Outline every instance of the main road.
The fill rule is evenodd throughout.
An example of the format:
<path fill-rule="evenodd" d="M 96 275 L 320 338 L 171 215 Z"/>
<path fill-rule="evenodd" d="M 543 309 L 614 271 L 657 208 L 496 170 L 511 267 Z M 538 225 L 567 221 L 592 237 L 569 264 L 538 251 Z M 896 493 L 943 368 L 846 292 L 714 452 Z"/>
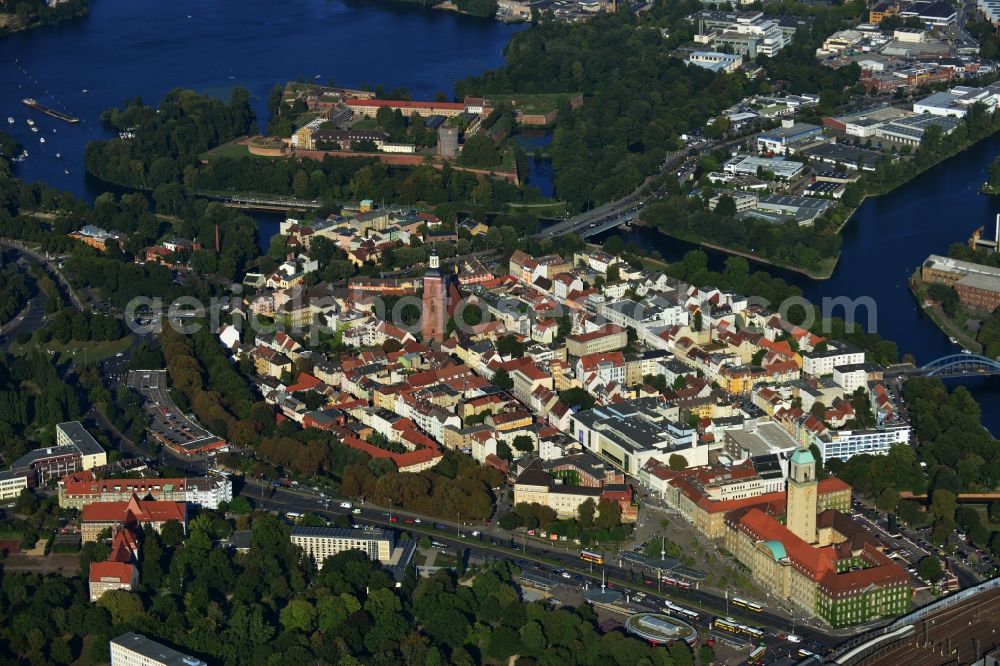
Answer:
<path fill-rule="evenodd" d="M 539 239 L 574 233 L 584 238 L 636 219 L 644 205 L 657 194 L 649 190 L 651 184 L 659 178 L 666 176 L 683 162 L 686 153 L 681 151 L 668 154 L 659 172 L 646 178 L 640 186 L 631 194 L 552 225 L 535 235 Z"/>
<path fill-rule="evenodd" d="M 592 586 L 601 584 L 602 572 L 613 585 L 640 590 L 649 596 L 698 608 L 704 615 L 741 617 L 745 623 L 769 628 L 771 641 L 779 641 L 778 635 L 793 633 L 826 650 L 858 632 L 858 627 L 839 635 L 813 622 L 804 624 L 770 610 L 749 614 L 729 604 L 724 594 L 708 589 L 690 589 L 667 593 L 644 583 L 642 575 L 608 561 L 599 569 L 592 569 L 580 560 L 576 552 L 556 549 L 543 542 L 530 542 L 522 535 L 504 531 L 495 526 L 479 526 L 369 504 L 359 505 L 360 514 L 352 515 L 349 509 L 338 507 L 338 500 L 319 497 L 318 493 L 302 486 L 295 488 L 276 488 L 253 477 L 246 477 L 241 494 L 257 503 L 260 509 L 283 512 L 314 513 L 326 518 L 345 516 L 361 522 L 430 536 L 437 541 L 483 554 L 489 558 L 501 558 L 523 566 L 524 562 L 569 571 Z M 472 530 L 481 531 L 477 538 L 471 536 Z M 442 525 L 444 530 L 434 528 Z"/>

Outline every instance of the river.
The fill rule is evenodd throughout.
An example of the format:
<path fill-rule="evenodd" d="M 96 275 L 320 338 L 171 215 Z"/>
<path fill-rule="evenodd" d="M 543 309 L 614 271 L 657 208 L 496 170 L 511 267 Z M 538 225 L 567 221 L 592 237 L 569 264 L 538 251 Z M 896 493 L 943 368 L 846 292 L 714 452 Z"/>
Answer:
<path fill-rule="evenodd" d="M 810 279 L 798 273 L 762 266 L 765 270 L 799 286 L 806 298 L 820 306 L 825 298 L 847 297 L 851 299 L 870 297 L 877 307 L 872 310 L 873 329 L 885 338 L 897 342 L 901 354 L 912 353 L 921 364 L 959 351 L 917 305 L 907 286 L 907 279 L 930 253 L 947 254 L 949 244 L 966 241 L 977 226 L 986 225 L 988 235 L 992 236 L 995 216 L 1000 212 L 1000 198 L 978 195 L 977 188 L 985 180 L 989 163 L 1000 151 L 999 133 L 939 165 L 885 196 L 868 199 L 844 228 L 841 258 L 831 278 L 823 281 Z M 981 404 L 984 424 L 995 434 L 1000 434 L 1000 378 L 962 380 L 973 392 Z M 621 234 L 628 242 L 633 240 L 649 251 L 658 250 L 667 261 L 677 259 L 695 246 L 665 236 L 650 228 L 637 228 Z M 711 268 L 721 270 L 726 255 L 709 250 Z M 862 321 L 868 316 L 859 310 Z"/>

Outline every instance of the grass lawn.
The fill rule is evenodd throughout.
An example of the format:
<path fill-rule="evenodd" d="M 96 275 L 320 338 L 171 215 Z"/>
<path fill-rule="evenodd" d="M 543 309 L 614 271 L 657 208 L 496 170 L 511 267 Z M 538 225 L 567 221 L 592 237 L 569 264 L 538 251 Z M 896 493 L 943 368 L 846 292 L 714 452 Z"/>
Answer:
<path fill-rule="evenodd" d="M 202 154 L 199 158 L 207 160 L 226 157 L 235 159 L 251 156 L 246 145 L 234 143 L 230 142 L 216 147 Z"/>
<path fill-rule="evenodd" d="M 370 130 L 377 129 L 378 126 L 376 118 L 361 118 L 350 124 L 351 129 L 362 130 Z"/>
<path fill-rule="evenodd" d="M 118 340 L 112 341 L 78 342 L 72 340 L 64 344 L 53 340 L 41 346 L 42 350 L 56 357 L 56 363 L 75 362 L 73 349 L 77 360 L 81 362 L 85 359 L 88 363 L 109 358 L 127 349 L 132 344 L 132 336 L 128 335 Z M 16 356 L 23 356 L 27 350 L 37 348 L 30 342 L 26 345 L 21 345 L 15 342 L 10 346 L 10 352 Z"/>
<path fill-rule="evenodd" d="M 456 556 L 448 554 L 439 553 L 435 559 L 432 566 L 443 568 L 452 568 L 457 567 L 458 561 Z"/>

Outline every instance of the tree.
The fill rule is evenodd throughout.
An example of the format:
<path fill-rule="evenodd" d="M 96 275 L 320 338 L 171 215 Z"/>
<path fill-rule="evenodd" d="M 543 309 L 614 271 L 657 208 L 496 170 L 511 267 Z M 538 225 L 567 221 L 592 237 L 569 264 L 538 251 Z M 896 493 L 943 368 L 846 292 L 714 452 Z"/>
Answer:
<path fill-rule="evenodd" d="M 924 580 L 929 581 L 933 581 L 943 573 L 939 559 L 933 556 L 926 556 L 918 562 L 917 571 L 918 575 Z"/>
<path fill-rule="evenodd" d="M 937 520 L 953 520 L 957 506 L 957 499 L 954 492 L 942 489 L 938 489 L 933 491 L 931 498 L 930 511 L 931 515 Z"/>
<path fill-rule="evenodd" d="M 15 513 L 23 515 L 30 515 L 35 513 L 38 509 L 39 503 L 33 492 L 29 489 L 25 488 L 18 496 L 14 509 Z"/>
<path fill-rule="evenodd" d="M 684 456 L 680 454 L 671 454 L 668 460 L 668 466 L 675 471 L 680 471 L 686 469 L 688 465 L 688 462 Z"/>
<path fill-rule="evenodd" d="M 144 609 L 142 601 L 138 594 L 123 590 L 111 590 L 104 593 L 97 601 L 98 607 L 105 609 L 110 614 L 112 623 L 116 625 L 135 622 L 141 622 L 144 615 Z"/>
<path fill-rule="evenodd" d="M 701 331 L 703 327 L 703 318 L 702 314 L 700 310 L 696 310 L 693 317 L 692 328 L 695 331 Z"/>
<path fill-rule="evenodd" d="M 311 632 L 315 624 L 315 608 L 308 601 L 302 600 L 293 600 L 280 612 L 280 620 L 282 625 L 287 629 L 293 631 L 300 631 L 306 633 Z"/>
<path fill-rule="evenodd" d="M 506 391 L 510 391 L 513 387 L 513 382 L 508 372 L 504 369 L 500 367 L 493 375 L 490 382 L 499 388 Z"/>
<path fill-rule="evenodd" d="M 518 435 L 513 440 L 513 445 L 515 449 L 525 453 L 533 451 L 535 448 L 535 443 L 533 437 L 526 435 Z"/>
<path fill-rule="evenodd" d="M 593 527 L 595 518 L 596 506 L 593 498 L 589 498 L 578 507 L 578 522 L 583 529 L 589 529 Z"/>
<path fill-rule="evenodd" d="M 244 515 L 251 513 L 253 510 L 253 504 L 246 496 L 236 496 L 229 504 L 229 511 L 235 514 Z"/>
<path fill-rule="evenodd" d="M 900 496 L 899 492 L 892 488 L 886 488 L 877 496 L 875 504 L 879 510 L 891 513 L 895 511 L 900 502 Z"/>
<path fill-rule="evenodd" d="M 939 283 L 932 283 L 928 286 L 927 293 L 929 297 L 940 304 L 942 309 L 948 316 L 952 317 L 956 314 L 959 303 L 959 297 L 956 291 L 950 286 Z"/>
<path fill-rule="evenodd" d="M 608 530 L 621 525 L 621 507 L 617 502 L 605 499 L 601 499 L 598 505 L 598 515 L 595 521 L 595 526 L 601 529 Z"/>
<path fill-rule="evenodd" d="M 176 520 L 170 520 L 163 524 L 160 533 L 161 542 L 168 548 L 173 548 L 177 546 L 182 542 L 184 535 L 184 530 L 182 525 Z"/>
<path fill-rule="evenodd" d="M 733 197 L 727 194 L 724 194 L 720 196 L 715 208 L 715 212 L 719 215 L 731 218 L 735 216 L 737 212 L 736 205 Z"/>

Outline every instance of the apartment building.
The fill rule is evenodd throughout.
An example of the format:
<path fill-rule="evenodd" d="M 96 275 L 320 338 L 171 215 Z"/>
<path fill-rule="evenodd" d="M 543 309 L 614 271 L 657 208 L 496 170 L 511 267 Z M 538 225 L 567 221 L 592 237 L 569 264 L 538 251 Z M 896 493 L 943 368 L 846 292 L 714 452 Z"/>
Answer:
<path fill-rule="evenodd" d="M 209 666 L 206 662 L 194 657 L 182 653 L 150 639 L 140 633 L 128 632 L 110 641 L 110 660 L 111 666 Z"/>
<path fill-rule="evenodd" d="M 28 489 L 28 474 L 21 472 L 6 471 L 8 472 L 0 472 L 0 501 L 7 501 L 15 499 L 25 490 Z"/>
<path fill-rule="evenodd" d="M 816 376 L 831 375 L 835 367 L 856 364 L 865 363 L 865 352 L 847 343 L 829 341 L 824 348 L 800 352 L 803 360 L 802 372 L 809 375 Z"/>
<path fill-rule="evenodd" d="M 56 445 L 61 446 L 74 446 L 80 452 L 83 469 L 89 469 L 107 464 L 107 458 L 104 450 L 87 430 L 78 421 L 56 424 Z"/>
<path fill-rule="evenodd" d="M 59 481 L 58 494 L 60 508 L 79 509 L 94 502 L 117 502 L 128 501 L 133 494 L 141 498 L 149 497 L 159 501 L 182 502 L 212 510 L 218 509 L 220 504 L 232 500 L 232 482 L 222 475 L 203 478 L 136 478 L 96 479 L 92 472 L 86 471 L 65 476 Z"/>
<path fill-rule="evenodd" d="M 628 345 L 628 337 L 626 329 L 620 325 L 608 323 L 593 331 L 569 336 L 566 340 L 567 352 L 570 356 L 580 357 L 592 354 L 597 354 L 615 351 L 623 349 Z"/>
<path fill-rule="evenodd" d="M 292 543 L 299 547 L 321 568 L 326 559 L 347 550 L 361 550 L 371 559 L 382 563 L 390 562 L 394 545 L 394 534 L 387 530 L 297 526 L 292 529 L 291 538 Z"/>

